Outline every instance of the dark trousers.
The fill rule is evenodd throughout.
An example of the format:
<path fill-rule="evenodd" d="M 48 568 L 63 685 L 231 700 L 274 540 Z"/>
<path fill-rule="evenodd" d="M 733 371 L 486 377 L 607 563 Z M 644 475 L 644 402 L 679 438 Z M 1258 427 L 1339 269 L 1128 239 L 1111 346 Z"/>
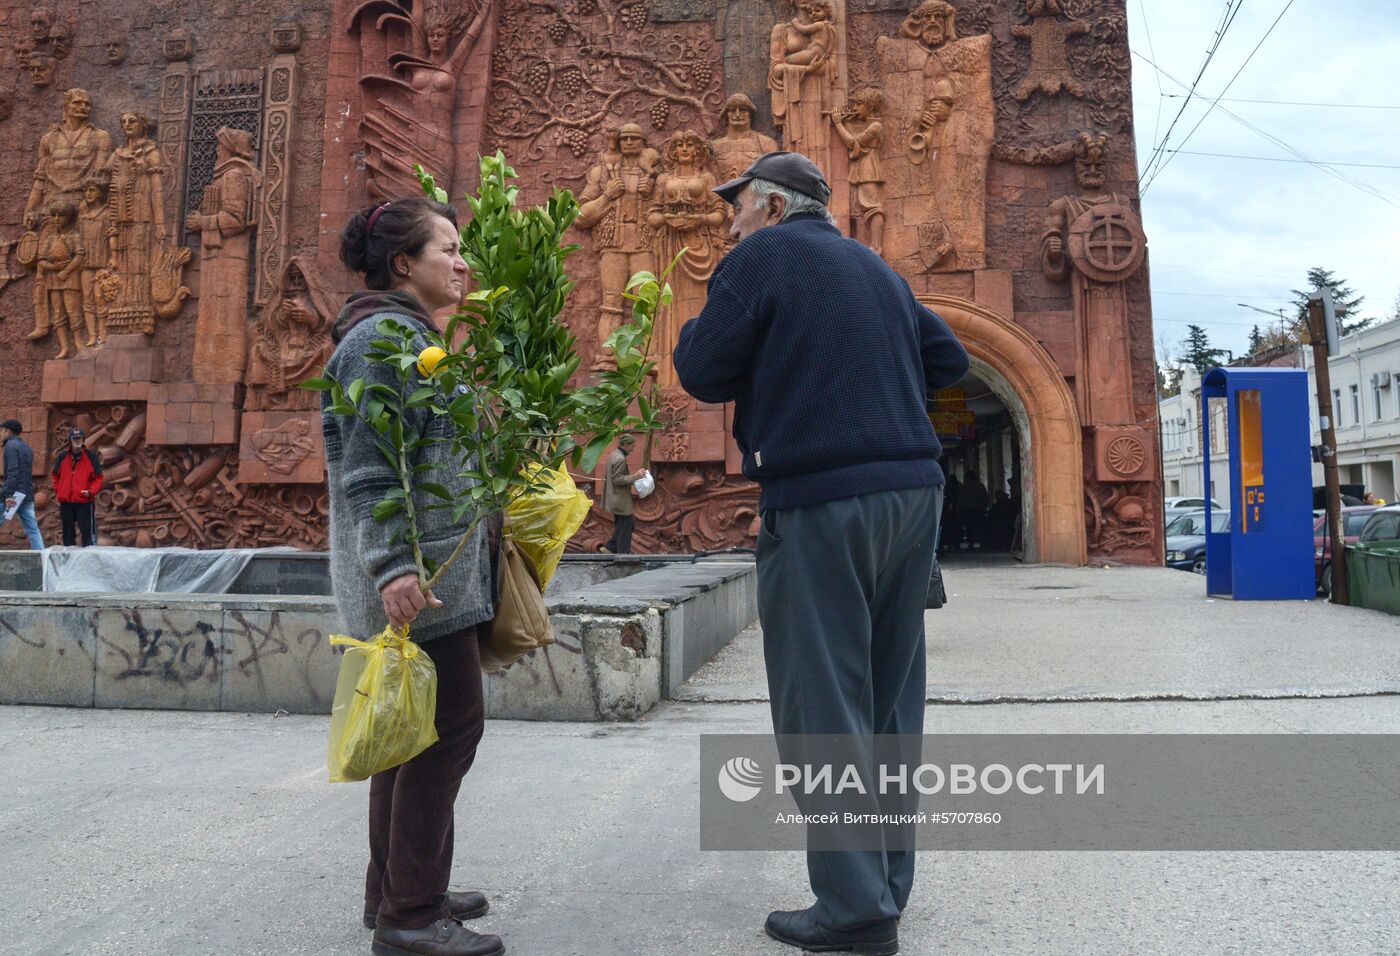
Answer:
<path fill-rule="evenodd" d="M 758 600 L 775 734 L 859 735 L 922 734 L 925 702 L 924 606 L 931 574 L 942 499 L 942 487 L 872 493 L 813 506 L 764 512 L 757 550 Z M 883 851 L 809 851 L 806 857 L 818 924 L 837 930 L 899 915 L 907 903 L 913 883 L 914 852 L 890 846 Z M 902 798 L 900 812 L 910 812 L 909 798 Z"/>
<path fill-rule="evenodd" d="M 635 523 L 634 515 L 615 515 L 613 533 L 604 546 L 610 551 L 615 554 L 631 553 L 631 541 Z"/>
<path fill-rule="evenodd" d="M 484 697 L 476 627 L 426 641 L 421 647 L 434 662 L 438 676 L 436 726 L 440 740 L 410 761 L 371 777 L 369 804 L 370 859 L 366 881 L 365 902 L 378 906 L 378 925 L 401 929 L 421 928 L 450 915 L 445 900 L 453 858 L 454 805 L 462 779 L 472 765 L 484 727 Z"/>
<path fill-rule="evenodd" d="M 63 545 L 73 547 L 80 531 L 82 540 L 82 546 L 87 547 L 96 544 L 95 523 L 95 507 L 92 502 L 82 503 L 60 502 L 60 511 Z"/>

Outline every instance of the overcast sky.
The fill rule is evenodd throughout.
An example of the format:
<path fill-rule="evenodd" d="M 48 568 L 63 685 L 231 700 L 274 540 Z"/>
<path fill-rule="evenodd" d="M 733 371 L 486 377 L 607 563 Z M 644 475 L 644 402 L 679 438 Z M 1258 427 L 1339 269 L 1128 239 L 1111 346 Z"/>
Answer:
<path fill-rule="evenodd" d="M 1250 326 L 1270 320 L 1235 304 L 1241 302 L 1267 309 L 1287 307 L 1290 289 L 1303 287 L 1310 266 L 1330 268 L 1366 297 L 1361 314 L 1390 316 L 1400 290 L 1400 168 L 1336 167 L 1338 171 L 1387 195 L 1390 203 L 1304 163 L 1209 157 L 1184 153 L 1172 155 L 1143 195 L 1143 216 L 1151 253 L 1154 319 L 1158 333 L 1179 341 L 1190 322 L 1206 327 L 1215 346 L 1245 352 Z M 1234 0 L 1239 10 L 1196 90 L 1205 100 L 1191 99 L 1166 145 L 1183 151 L 1288 159 L 1296 157 L 1232 119 L 1224 109 L 1320 162 L 1400 166 L 1400 4 L 1393 0 L 1295 0 L 1220 102 L 1189 139 L 1183 141 L 1287 5 L 1287 0 Z M 1127 0 L 1133 61 L 1137 155 L 1140 175 L 1185 100 L 1186 90 L 1149 66 L 1144 56 L 1189 87 L 1227 7 L 1227 0 Z M 1237 102 L 1233 99 L 1386 106 L 1389 110 Z"/>

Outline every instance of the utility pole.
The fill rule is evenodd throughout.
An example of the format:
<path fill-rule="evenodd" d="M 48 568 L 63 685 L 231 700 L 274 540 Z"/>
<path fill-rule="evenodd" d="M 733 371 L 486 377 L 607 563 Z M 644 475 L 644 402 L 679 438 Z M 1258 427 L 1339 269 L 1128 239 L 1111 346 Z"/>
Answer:
<path fill-rule="evenodd" d="M 1323 289 L 1315 292 L 1308 300 L 1309 335 L 1313 351 L 1318 401 L 1321 442 L 1320 451 L 1326 487 L 1326 516 L 1332 560 L 1332 604 L 1349 605 L 1349 593 L 1340 486 L 1336 457 L 1335 421 L 1331 398 L 1329 358 L 1329 340 L 1335 341 L 1334 335 L 1329 335 L 1328 322 L 1336 320 L 1328 314 L 1331 310 L 1331 290 Z"/>

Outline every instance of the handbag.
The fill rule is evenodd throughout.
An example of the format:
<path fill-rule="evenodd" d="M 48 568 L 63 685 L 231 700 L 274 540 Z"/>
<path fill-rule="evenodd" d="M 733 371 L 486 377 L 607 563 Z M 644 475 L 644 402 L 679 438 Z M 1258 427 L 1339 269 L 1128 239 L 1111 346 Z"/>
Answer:
<path fill-rule="evenodd" d="M 936 557 L 935 558 L 926 595 L 925 609 L 941 609 L 947 602 L 946 592 L 941 571 L 941 566 Z"/>
<path fill-rule="evenodd" d="M 510 536 L 507 525 L 501 532 L 499 552 L 499 598 L 494 619 L 486 627 L 480 645 L 481 666 L 485 673 L 494 673 L 504 670 L 532 651 L 555 642 L 537 571 L 529 558 Z"/>

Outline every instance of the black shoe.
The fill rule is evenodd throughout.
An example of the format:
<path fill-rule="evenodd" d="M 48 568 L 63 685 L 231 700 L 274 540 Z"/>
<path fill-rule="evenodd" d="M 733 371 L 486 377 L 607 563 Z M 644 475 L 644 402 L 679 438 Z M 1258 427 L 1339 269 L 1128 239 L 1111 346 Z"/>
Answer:
<path fill-rule="evenodd" d="M 449 908 L 451 918 L 460 921 L 476 919 L 486 915 L 489 910 L 488 901 L 482 893 L 473 891 L 458 892 L 450 891 L 446 894 L 446 901 Z M 377 914 L 377 905 L 365 903 L 363 922 L 366 928 L 372 929 L 376 928 Z"/>
<path fill-rule="evenodd" d="M 893 919 L 881 920 L 854 928 L 838 930 L 824 928 L 817 924 L 811 909 L 795 911 L 777 911 L 770 913 L 765 925 L 766 933 L 775 940 L 801 949 L 805 952 L 850 952 L 867 956 L 891 956 L 899 952 L 897 921 Z"/>
<path fill-rule="evenodd" d="M 505 948 L 500 938 L 493 935 L 479 934 L 469 930 L 456 920 L 444 919 L 419 929 L 403 930 L 380 927 L 375 930 L 371 951 L 374 956 L 504 956 Z"/>

